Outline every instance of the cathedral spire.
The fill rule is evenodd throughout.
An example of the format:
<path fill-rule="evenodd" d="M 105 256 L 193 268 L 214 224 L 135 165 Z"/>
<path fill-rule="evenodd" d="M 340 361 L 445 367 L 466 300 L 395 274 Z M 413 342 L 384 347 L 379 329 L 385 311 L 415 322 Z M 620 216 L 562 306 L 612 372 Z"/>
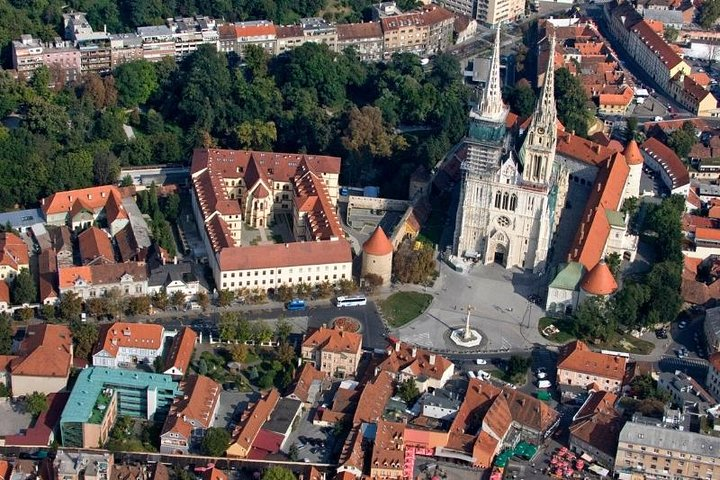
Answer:
<path fill-rule="evenodd" d="M 556 37 L 554 29 L 549 40 L 549 56 L 545 74 L 540 100 L 537 104 L 536 108 L 534 121 L 541 121 L 542 123 L 555 125 L 557 116 L 554 92 L 554 61 L 556 46 Z"/>
<path fill-rule="evenodd" d="M 504 109 L 501 92 L 500 65 L 500 26 L 496 26 L 496 32 L 488 80 L 485 88 L 478 104 L 479 113 L 484 117 L 492 118 L 496 118 L 500 116 Z"/>

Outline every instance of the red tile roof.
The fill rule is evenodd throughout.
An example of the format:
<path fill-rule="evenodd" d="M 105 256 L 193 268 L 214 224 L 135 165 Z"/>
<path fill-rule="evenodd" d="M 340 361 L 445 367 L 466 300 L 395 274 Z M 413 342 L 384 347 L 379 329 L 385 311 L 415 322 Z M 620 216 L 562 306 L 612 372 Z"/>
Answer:
<path fill-rule="evenodd" d="M 565 370 L 621 381 L 625 378 L 627 358 L 619 356 L 594 352 L 582 341 L 576 340 L 565 345 L 560 348 L 558 366 L 558 370 Z"/>
<path fill-rule="evenodd" d="M 269 455 L 278 453 L 285 439 L 284 435 L 264 429 L 261 429 L 252 445 L 248 458 L 258 460 L 266 458 Z"/>
<path fill-rule="evenodd" d="M 384 410 L 385 406 L 393 394 L 393 376 L 385 371 L 380 371 L 374 381 L 366 383 L 360 396 L 353 420 L 353 424 L 357 425 L 364 422 L 377 422 L 381 417 Z"/>
<path fill-rule="evenodd" d="M 392 244 L 385 233 L 381 226 L 377 226 L 370 238 L 363 244 L 363 252 L 370 255 L 379 256 L 387 255 L 392 253 L 394 249 Z"/>
<path fill-rule="evenodd" d="M 0 265 L 5 265 L 9 266 L 18 272 L 22 266 L 26 268 L 29 266 L 29 258 L 28 247 L 22 239 L 14 233 L 6 232 L 0 232 Z"/>
<path fill-rule="evenodd" d="M 26 335 L 20 346 L 17 359 L 11 363 L 12 376 L 53 377 L 59 377 L 64 378 L 68 376 L 72 362 L 72 336 L 68 327 L 63 325 L 35 324 L 27 328 Z"/>
<path fill-rule="evenodd" d="M 612 149 L 589 140 L 562 130 L 558 130 L 556 148 L 557 153 L 576 160 L 596 166 L 600 166 L 604 162 L 610 158 L 616 152 Z"/>
<path fill-rule="evenodd" d="M 643 43 L 656 55 L 669 70 L 673 68 L 683 61 L 680 57 L 660 36 L 647 22 L 643 20 L 634 25 L 631 29 L 631 32 L 638 36 Z"/>
<path fill-rule="evenodd" d="M 221 470 L 214 467 L 205 471 L 202 476 L 203 480 L 228 480 L 227 475 Z"/>
<path fill-rule="evenodd" d="M 57 255 L 54 248 L 50 248 L 42 251 L 38 257 L 38 273 L 40 302 L 50 299 L 55 299 L 59 298 L 57 287 Z M 3 297 L 0 294 L 0 299 Z"/>
<path fill-rule="evenodd" d="M 78 244 L 80 255 L 80 260 L 83 265 L 103 263 L 115 263 L 115 256 L 111 241 L 110 236 L 100 229 L 93 226 L 84 231 L 78 235 Z"/>
<path fill-rule="evenodd" d="M 0 280 L 0 303 L 4 303 L 8 305 L 10 304 L 10 291 L 9 286 L 6 281 L 2 280 Z"/>
<path fill-rule="evenodd" d="M 614 407 L 618 397 L 614 394 L 604 391 L 596 391 L 591 394 L 576 415 L 573 422 L 569 428 L 571 439 L 576 438 L 611 456 L 615 455 L 620 430 L 624 422 Z"/>
<path fill-rule="evenodd" d="M 392 470 L 403 470 L 405 457 L 404 446 L 404 438 L 405 424 L 379 420 L 377 424 L 376 436 L 373 445 L 370 465 L 371 469 Z"/>
<path fill-rule="evenodd" d="M 95 352 L 105 351 L 112 357 L 116 356 L 120 347 L 127 348 L 140 348 L 154 350 L 160 349 L 162 346 L 164 328 L 160 325 L 154 324 L 134 323 L 116 322 L 102 328 L 99 336 L 99 340 Z"/>
<path fill-rule="evenodd" d="M 362 335 L 337 329 L 321 327 L 310 335 L 302 344 L 302 348 L 308 348 L 317 349 L 324 352 L 341 353 L 357 354 L 361 351 L 362 341 Z"/>
<path fill-rule="evenodd" d="M 272 22 L 243 22 L 234 24 L 234 31 L 237 38 L 245 38 L 269 36 L 274 36 L 277 34 L 277 30 L 275 26 Z"/>
<path fill-rule="evenodd" d="M 313 383 L 318 382 L 322 382 L 325 378 L 325 373 L 319 371 L 310 363 L 305 363 L 297 376 L 297 380 L 292 388 L 291 395 L 303 402 L 308 402 L 309 391 Z"/>
<path fill-rule="evenodd" d="M 185 327 L 174 337 L 170 351 L 167 356 L 165 364 L 165 372 L 171 369 L 183 376 L 188 370 L 198 336 L 190 327 Z"/>
<path fill-rule="evenodd" d="M 449 368 L 453 368 L 452 362 L 443 356 L 434 353 L 421 348 L 418 348 L 406 343 L 396 343 L 395 347 L 392 346 L 387 348 L 388 354 L 377 368 L 394 373 L 409 372 L 415 377 L 423 376 L 429 378 L 440 379 Z M 433 360 L 433 364 L 431 364 L 431 356 Z"/>
<path fill-rule="evenodd" d="M 254 406 L 245 410 L 242 417 L 239 425 L 234 433 L 234 443 L 242 447 L 244 450 L 249 451 L 259 432 L 263 424 L 268 420 L 280 397 L 279 392 L 273 388 L 265 397 L 260 399 Z"/>
<path fill-rule="evenodd" d="M 262 269 L 323 264 L 348 263 L 352 261 L 350 244 L 344 239 L 334 241 L 312 242 L 296 242 L 284 244 L 276 244 L 225 248 L 219 252 L 218 258 L 220 267 L 223 271 Z"/>
<path fill-rule="evenodd" d="M 31 427 L 27 429 L 22 434 L 4 436 L 4 446 L 25 446 L 46 447 L 51 445 L 54 431 L 58 425 L 60 418 L 69 397 L 69 393 L 61 392 L 63 393 L 52 393 L 47 396 L 48 408 L 40 414 Z M 4 479 L 9 480 L 8 476 L 3 475 L 2 464 L 0 461 L 0 480 Z"/>
<path fill-rule="evenodd" d="M 720 229 L 706 228 L 702 228 L 698 227 L 695 231 L 695 240 L 705 240 L 720 241 Z"/>
<path fill-rule="evenodd" d="M 306 227 L 309 231 L 311 240 L 328 240 L 344 238 L 344 233 L 336 214 L 326 184 L 319 175 L 309 170 L 305 162 L 301 162 L 298 167 L 296 175 L 292 178 L 295 205 L 300 215 L 305 215 L 305 221 Z"/>
<path fill-rule="evenodd" d="M 60 290 L 70 289 L 74 286 L 76 281 L 82 280 L 92 285 L 98 286 L 119 283 L 121 278 L 125 275 L 129 275 L 136 281 L 142 281 L 147 279 L 147 269 L 145 264 L 140 262 L 126 262 L 118 264 L 105 264 L 67 267 L 59 268 L 58 275 L 58 282 Z"/>
<path fill-rule="evenodd" d="M 628 143 L 623 153 L 624 156 L 628 165 L 640 165 L 644 163 L 644 159 L 637 143 L 635 139 L 631 139 Z"/>
<path fill-rule="evenodd" d="M 667 173 L 671 180 L 673 189 L 683 186 L 689 183 L 689 175 L 686 168 L 680 159 L 673 150 L 668 147 L 655 138 L 649 138 L 640 147 L 647 155 L 655 159 Z"/>
<path fill-rule="evenodd" d="M 618 287 L 617 283 L 605 261 L 600 261 L 585 275 L 581 283 L 581 288 L 588 293 L 594 295 L 609 295 L 616 291 Z"/>
<path fill-rule="evenodd" d="M 127 218 L 127 213 L 122 205 L 122 194 L 119 188 L 114 185 L 107 185 L 95 187 L 59 192 L 41 200 L 41 205 L 42 211 L 46 216 L 59 213 L 66 212 L 76 213 L 78 211 L 85 209 L 95 212 L 104 208 L 110 208 L 111 212 L 107 212 L 108 223 L 112 223 L 117 218 Z"/>
<path fill-rule="evenodd" d="M 201 428 L 206 429 L 212 425 L 214 415 L 220 396 L 221 388 L 219 384 L 206 376 L 198 375 L 189 375 L 185 381 L 181 382 L 180 386 L 184 396 L 175 398 L 162 431 L 162 434 L 177 430 L 186 432 L 194 430 L 191 421 Z M 170 420 L 177 420 L 176 423 Z"/>
<path fill-rule="evenodd" d="M 351 40 L 358 41 L 376 39 L 382 39 L 383 34 L 381 26 L 379 22 L 367 22 L 363 23 L 336 24 L 338 40 L 341 41 L 345 40 L 349 41 Z"/>

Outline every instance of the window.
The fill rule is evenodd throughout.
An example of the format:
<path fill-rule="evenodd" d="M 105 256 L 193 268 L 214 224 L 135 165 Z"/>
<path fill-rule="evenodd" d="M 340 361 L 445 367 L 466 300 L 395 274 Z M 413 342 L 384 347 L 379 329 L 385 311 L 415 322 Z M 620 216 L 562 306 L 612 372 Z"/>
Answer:
<path fill-rule="evenodd" d="M 495 208 L 499 208 L 501 207 L 501 203 L 502 195 L 500 191 L 497 191 L 495 197 Z"/>
<path fill-rule="evenodd" d="M 517 196 L 516 194 L 512 194 L 510 198 L 510 204 L 509 209 L 514 212 L 517 206 Z"/>

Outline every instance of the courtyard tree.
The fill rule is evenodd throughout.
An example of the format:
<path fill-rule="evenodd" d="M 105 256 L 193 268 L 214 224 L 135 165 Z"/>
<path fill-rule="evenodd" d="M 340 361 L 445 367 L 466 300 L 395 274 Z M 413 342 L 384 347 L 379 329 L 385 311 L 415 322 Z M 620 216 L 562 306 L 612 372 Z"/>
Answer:
<path fill-rule="evenodd" d="M 35 303 L 37 299 L 37 290 L 33 279 L 28 269 L 23 268 L 17 275 L 12 283 L 11 292 L 11 296 L 13 304 L 18 305 Z"/>
<path fill-rule="evenodd" d="M 281 285 L 275 289 L 275 298 L 279 301 L 284 303 L 289 301 L 293 298 L 294 294 L 294 290 L 291 286 L 285 285 Z"/>
<path fill-rule="evenodd" d="M 262 480 L 296 480 L 295 475 L 288 469 L 283 467 L 277 466 L 266 469 L 262 476 Z"/>
<path fill-rule="evenodd" d="M 226 289 L 221 289 L 218 293 L 218 305 L 221 307 L 226 307 L 232 304 L 233 300 L 235 299 L 235 295 L 233 291 Z"/>
<path fill-rule="evenodd" d="M 420 393 L 414 379 L 410 378 L 404 381 L 399 385 L 397 395 L 410 407 L 420 395 Z"/>
<path fill-rule="evenodd" d="M 165 310 L 167 307 L 169 299 L 166 291 L 164 288 L 152 295 L 152 305 L 156 308 L 160 310 Z"/>
<path fill-rule="evenodd" d="M 25 397 L 25 411 L 33 416 L 33 418 L 36 418 L 43 412 L 48 409 L 48 400 L 46 394 L 39 392 L 35 391 Z"/>
<path fill-rule="evenodd" d="M 579 79 L 571 74 L 567 68 L 562 67 L 555 71 L 555 81 L 554 90 L 556 101 L 558 118 L 564 126 L 566 131 L 570 131 L 582 137 L 586 137 L 588 132 L 588 127 L 591 115 L 587 107 L 588 102 L 588 98 L 583 86 Z"/>
<path fill-rule="evenodd" d="M 88 359 L 92 353 L 92 350 L 98 341 L 99 335 L 98 327 L 96 323 L 87 323 L 76 320 L 70 323 L 70 327 L 73 338 L 74 346 L 74 354 L 77 358 Z"/>
<path fill-rule="evenodd" d="M 186 298 L 185 294 L 181 291 L 175 291 L 170 295 L 169 300 L 170 305 L 176 308 L 178 308 L 182 307 L 186 300 Z"/>
<path fill-rule="evenodd" d="M 692 148 L 697 142 L 697 132 L 693 123 L 689 121 L 685 121 L 682 126 L 682 127 L 672 132 L 669 137 L 667 143 L 681 159 L 685 159 L 689 154 Z"/>
<path fill-rule="evenodd" d="M 78 321 L 82 312 L 82 300 L 74 291 L 68 291 L 62 295 L 59 305 L 59 313 L 61 318 L 66 322 Z"/>
<path fill-rule="evenodd" d="M 377 274 L 371 273 L 367 273 L 363 278 L 364 286 L 365 290 L 372 293 L 383 284 L 383 278 Z"/>
<path fill-rule="evenodd" d="M 208 294 L 205 292 L 198 292 L 196 296 L 197 303 L 198 303 L 203 310 L 204 312 L 208 308 L 210 304 L 210 300 Z"/>
<path fill-rule="evenodd" d="M 292 324 L 285 319 L 283 318 L 278 320 L 276 327 L 276 336 L 280 342 L 286 342 L 289 336 L 292 332 Z"/>
<path fill-rule="evenodd" d="M 249 353 L 249 346 L 243 343 L 238 343 L 230 346 L 229 351 L 231 357 L 234 362 L 242 363 L 246 361 Z"/>
<path fill-rule="evenodd" d="M 5 313 L 0 314 L 0 355 L 10 355 L 12 348 L 12 338 L 13 334 L 10 319 Z"/>
<path fill-rule="evenodd" d="M 231 440 L 230 435 L 226 429 L 217 427 L 212 427 L 207 429 L 202 441 L 202 450 L 205 455 L 217 457 L 223 455 L 227 449 Z"/>

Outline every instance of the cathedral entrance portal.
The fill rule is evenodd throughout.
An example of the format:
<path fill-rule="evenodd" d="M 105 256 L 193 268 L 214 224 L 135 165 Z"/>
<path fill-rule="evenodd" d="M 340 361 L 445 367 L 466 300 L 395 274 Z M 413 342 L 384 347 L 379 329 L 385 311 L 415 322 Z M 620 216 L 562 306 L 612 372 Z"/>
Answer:
<path fill-rule="evenodd" d="M 508 238 L 502 231 L 496 231 L 489 240 L 485 258 L 487 263 L 493 262 L 505 267 L 507 266 L 508 258 Z"/>
<path fill-rule="evenodd" d="M 494 263 L 496 263 L 500 265 L 505 266 L 506 258 L 506 254 L 505 247 L 502 245 L 496 245 L 494 256 Z"/>

